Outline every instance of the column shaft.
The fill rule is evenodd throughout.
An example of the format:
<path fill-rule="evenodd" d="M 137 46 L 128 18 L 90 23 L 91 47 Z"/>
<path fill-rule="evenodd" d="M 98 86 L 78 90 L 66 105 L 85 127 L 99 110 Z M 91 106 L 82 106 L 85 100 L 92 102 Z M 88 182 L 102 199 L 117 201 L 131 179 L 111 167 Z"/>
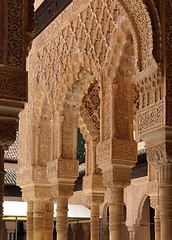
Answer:
<path fill-rule="evenodd" d="M 45 222 L 45 231 L 44 240 L 49 240 L 53 239 L 53 235 L 54 221 L 54 217 L 53 212 L 54 214 L 54 204 L 52 202 L 48 202 L 46 205 L 46 214 L 45 219 L 46 217 Z"/>
<path fill-rule="evenodd" d="M 59 197 L 58 199 L 57 197 L 57 211 L 56 226 L 57 236 L 57 240 L 67 240 L 67 233 L 68 229 L 67 224 L 67 219 L 68 203 L 68 198 L 63 197 Z"/>
<path fill-rule="evenodd" d="M 99 240 L 100 225 L 99 218 L 99 206 L 93 204 L 92 206 L 91 204 L 91 240 Z"/>
<path fill-rule="evenodd" d="M 160 214 L 158 206 L 156 209 L 155 207 L 155 240 L 161 240 L 161 236 L 159 235 L 161 235 L 160 226 Z"/>
<path fill-rule="evenodd" d="M 130 231 L 129 234 L 129 240 L 136 240 L 136 232 L 134 231 Z"/>
<path fill-rule="evenodd" d="M 35 201 L 33 204 L 33 216 L 34 232 L 34 240 L 44 240 L 45 221 L 45 202 L 43 201 Z"/>
<path fill-rule="evenodd" d="M 33 201 L 32 203 L 31 201 L 27 203 L 27 225 L 26 223 L 27 235 L 26 233 L 27 240 L 34 240 L 33 225 Z"/>
<path fill-rule="evenodd" d="M 170 239 L 172 235 L 172 186 L 163 186 L 165 187 L 160 187 L 159 192 L 160 211 L 160 215 L 161 229 L 161 240 L 163 240 Z"/>
<path fill-rule="evenodd" d="M 109 205 L 109 226 L 110 236 L 110 240 L 122 240 L 123 238 L 123 203 L 114 203 Z"/>

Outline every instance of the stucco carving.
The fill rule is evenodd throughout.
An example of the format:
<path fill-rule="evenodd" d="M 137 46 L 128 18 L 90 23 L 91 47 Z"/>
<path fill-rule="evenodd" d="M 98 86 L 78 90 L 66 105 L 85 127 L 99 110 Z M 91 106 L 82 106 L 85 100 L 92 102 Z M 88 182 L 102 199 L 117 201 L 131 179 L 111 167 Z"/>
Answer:
<path fill-rule="evenodd" d="M 17 71 L 9 72 L 9 69 L 5 69 L 1 67 L 0 70 L 0 83 L 1 81 L 0 88 L 0 98 L 9 100 L 25 102 L 27 99 L 27 74 L 20 71 Z"/>
<path fill-rule="evenodd" d="M 49 179 L 58 178 L 77 178 L 78 174 L 78 167 L 79 163 L 78 160 L 74 160 L 60 159 L 54 159 L 56 160 L 49 161 L 47 164 L 47 176 Z"/>
<path fill-rule="evenodd" d="M 136 160 L 137 153 L 136 146 L 136 142 L 134 141 L 128 141 L 113 139 L 109 139 L 111 140 L 108 140 L 98 144 L 97 147 L 97 158 L 98 164 L 100 164 L 107 161 L 111 161 L 111 163 L 117 163 L 120 161 L 121 165 L 122 164 L 122 160 L 127 161 L 125 160 L 129 160 L 134 163 Z M 130 164 L 129 161 L 128 164 Z"/>
<path fill-rule="evenodd" d="M 6 148 L 12 144 L 15 140 L 16 136 L 16 122 L 14 121 L 0 120 L 0 146 L 4 148 Z"/>
<path fill-rule="evenodd" d="M 172 164 L 172 153 L 171 142 L 167 142 L 165 143 L 164 143 L 148 148 L 147 153 L 148 157 L 148 161 L 152 164 L 156 166 L 161 165 L 165 165 Z"/>

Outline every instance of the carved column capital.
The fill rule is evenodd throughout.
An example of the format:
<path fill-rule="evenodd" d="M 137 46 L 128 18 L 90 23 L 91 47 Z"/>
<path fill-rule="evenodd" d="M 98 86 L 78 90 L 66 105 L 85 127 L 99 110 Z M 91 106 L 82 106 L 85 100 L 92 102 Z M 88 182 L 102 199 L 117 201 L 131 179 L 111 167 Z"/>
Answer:
<path fill-rule="evenodd" d="M 99 193 L 95 194 L 97 193 L 94 193 L 87 196 L 87 202 L 89 206 L 100 206 L 104 201 L 104 194 Z"/>
<path fill-rule="evenodd" d="M 147 151 L 148 161 L 152 164 L 156 166 L 163 165 L 167 165 L 172 164 L 172 141 L 167 141 L 158 145 L 150 147 L 148 145 Z"/>
<path fill-rule="evenodd" d="M 112 166 L 112 170 L 108 171 L 103 173 L 103 183 L 107 188 L 112 189 L 115 187 L 125 188 L 126 187 L 130 184 L 131 178 L 131 170 L 129 169 L 124 169 L 115 167 L 117 166 Z"/>
<path fill-rule="evenodd" d="M 115 187 L 113 188 L 108 188 L 107 191 L 107 200 L 109 204 L 111 204 L 115 203 L 115 204 L 119 203 L 123 203 L 123 195 L 124 189 L 120 187 Z"/>
<path fill-rule="evenodd" d="M 69 184 L 71 183 L 59 183 L 61 182 L 57 183 L 57 185 L 52 186 L 52 197 L 55 202 L 58 197 L 66 198 L 70 198 L 73 194 L 74 189 L 74 185 L 73 183 Z"/>
<path fill-rule="evenodd" d="M 29 186 L 31 187 L 22 188 L 22 196 L 23 200 L 27 202 L 34 201 L 51 201 L 52 196 L 51 193 L 51 187 L 49 186 Z"/>

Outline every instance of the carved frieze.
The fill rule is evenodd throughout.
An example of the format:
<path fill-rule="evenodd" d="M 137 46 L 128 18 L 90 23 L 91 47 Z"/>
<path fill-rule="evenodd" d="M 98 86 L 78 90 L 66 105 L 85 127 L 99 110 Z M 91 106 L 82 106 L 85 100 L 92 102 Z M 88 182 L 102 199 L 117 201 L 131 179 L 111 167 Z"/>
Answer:
<path fill-rule="evenodd" d="M 138 133 L 141 134 L 147 131 L 149 131 L 155 128 L 157 128 L 164 125 L 165 124 L 164 113 L 165 109 L 164 108 L 164 101 L 161 101 L 157 103 L 140 111 L 137 112 L 137 123 Z"/>
<path fill-rule="evenodd" d="M 7 12 L 8 22 L 7 41 L 7 56 L 6 54 L 7 60 L 7 65 L 13 67 L 22 68 L 23 64 L 24 62 L 25 64 L 25 59 L 23 55 L 23 38 L 24 20 L 23 22 L 24 15 L 24 11 L 23 10 L 24 6 L 24 2 L 23 0 L 19 1 L 13 0 L 8 0 L 7 3 Z"/>
<path fill-rule="evenodd" d="M 0 69 L 0 99 L 3 99 L 15 101 L 26 102 L 27 100 L 27 72 L 15 71 L 12 72 L 7 69 L 1 68 Z"/>
<path fill-rule="evenodd" d="M 167 95 L 170 97 L 172 97 L 172 78 L 171 74 L 172 68 L 172 56 L 171 58 L 172 50 L 172 36 L 171 38 L 172 33 L 171 26 L 172 22 L 171 18 L 172 10 L 172 2 L 169 0 L 167 0 L 165 4 L 165 18 L 166 36 L 166 54 L 167 68 L 166 72 L 167 90 Z"/>

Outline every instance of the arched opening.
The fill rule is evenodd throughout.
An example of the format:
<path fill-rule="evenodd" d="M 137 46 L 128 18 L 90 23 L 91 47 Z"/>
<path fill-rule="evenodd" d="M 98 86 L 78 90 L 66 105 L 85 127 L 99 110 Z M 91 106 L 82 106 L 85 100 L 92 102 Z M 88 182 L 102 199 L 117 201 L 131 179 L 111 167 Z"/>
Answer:
<path fill-rule="evenodd" d="M 149 197 L 147 197 L 144 203 L 142 210 L 141 218 L 140 223 L 140 227 L 138 229 L 137 235 L 139 239 L 140 240 L 155 240 L 155 228 L 154 219 L 155 213 L 154 209 L 150 206 L 150 201 Z"/>

